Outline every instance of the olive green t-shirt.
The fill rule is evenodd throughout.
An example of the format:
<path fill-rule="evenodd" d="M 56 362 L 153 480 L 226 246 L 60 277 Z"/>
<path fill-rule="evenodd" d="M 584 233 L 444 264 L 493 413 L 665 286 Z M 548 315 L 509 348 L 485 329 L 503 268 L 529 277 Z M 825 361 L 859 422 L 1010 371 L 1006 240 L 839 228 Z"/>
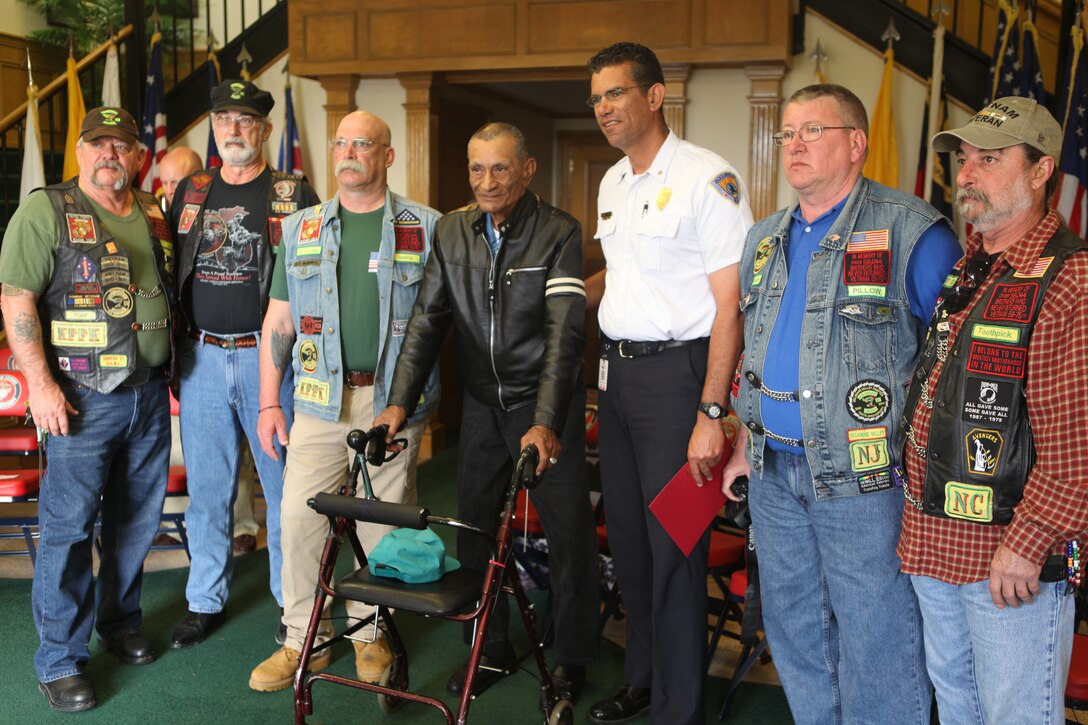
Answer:
<path fill-rule="evenodd" d="M 0 253 L 0 282 L 43 295 L 53 276 L 59 236 L 56 214 L 45 192 L 35 192 L 25 199 L 9 223 Z M 129 255 L 131 281 L 142 293 L 154 290 L 158 284 L 148 227 L 138 203 L 133 203 L 132 211 L 124 218 L 117 217 L 84 195 L 102 224 Z M 136 365 L 140 367 L 155 367 L 169 360 L 170 331 L 168 327 L 163 329 L 137 331 Z M 135 294 L 136 321 L 143 323 L 158 322 L 168 318 L 168 306 L 163 293 L 151 298 Z M 43 320 L 43 337 L 49 334 L 49 323 Z"/>
<path fill-rule="evenodd" d="M 337 279 L 343 362 L 346 371 L 376 371 L 380 324 L 377 272 L 377 257 L 380 247 L 384 208 L 364 213 L 353 213 L 340 206 L 341 244 L 337 269 Z M 289 301 L 284 255 L 278 254 L 270 292 L 272 298 L 284 301 Z"/>

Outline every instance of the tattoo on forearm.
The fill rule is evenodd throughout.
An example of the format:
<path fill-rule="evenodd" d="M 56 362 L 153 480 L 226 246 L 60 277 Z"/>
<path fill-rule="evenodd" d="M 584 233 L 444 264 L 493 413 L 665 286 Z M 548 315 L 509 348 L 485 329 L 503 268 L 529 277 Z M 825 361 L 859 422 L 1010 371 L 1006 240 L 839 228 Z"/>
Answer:
<path fill-rule="evenodd" d="M 24 312 L 19 314 L 11 322 L 10 329 L 14 334 L 15 341 L 25 344 L 41 343 L 41 333 L 38 321 L 33 315 Z"/>
<path fill-rule="evenodd" d="M 18 297 L 26 294 L 26 290 L 16 287 L 4 284 L 3 286 L 2 295 L 10 297 Z"/>
<path fill-rule="evenodd" d="M 271 356 L 273 363 L 278 370 L 284 372 L 290 363 L 294 340 L 294 335 L 287 335 L 283 334 L 278 331 L 273 331 L 271 335 Z"/>

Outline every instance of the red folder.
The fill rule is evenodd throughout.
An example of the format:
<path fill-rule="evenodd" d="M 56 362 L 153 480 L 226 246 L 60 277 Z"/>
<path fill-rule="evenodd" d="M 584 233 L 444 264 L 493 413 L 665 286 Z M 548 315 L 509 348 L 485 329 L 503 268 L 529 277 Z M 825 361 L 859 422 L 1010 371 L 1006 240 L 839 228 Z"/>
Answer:
<path fill-rule="evenodd" d="M 701 486 L 697 485 L 691 473 L 690 464 L 686 463 L 659 493 L 650 505 L 650 509 L 682 552 L 687 557 L 727 500 L 721 490 L 722 471 L 731 451 L 728 444 L 720 462 L 712 469 L 713 477 Z"/>

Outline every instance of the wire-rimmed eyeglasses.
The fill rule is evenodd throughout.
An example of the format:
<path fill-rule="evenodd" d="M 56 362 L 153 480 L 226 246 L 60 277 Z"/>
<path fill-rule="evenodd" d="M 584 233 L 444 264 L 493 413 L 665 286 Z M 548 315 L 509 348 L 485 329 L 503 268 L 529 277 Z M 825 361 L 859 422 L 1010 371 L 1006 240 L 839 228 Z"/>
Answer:
<path fill-rule="evenodd" d="M 803 126 L 796 130 L 786 130 L 780 131 L 772 135 L 773 142 L 780 147 L 787 146 L 797 137 L 803 142 L 808 143 L 819 140 L 822 136 L 825 130 L 839 129 L 846 130 L 856 130 L 856 127 L 850 126 L 831 126 L 817 125 L 816 124 Z"/>

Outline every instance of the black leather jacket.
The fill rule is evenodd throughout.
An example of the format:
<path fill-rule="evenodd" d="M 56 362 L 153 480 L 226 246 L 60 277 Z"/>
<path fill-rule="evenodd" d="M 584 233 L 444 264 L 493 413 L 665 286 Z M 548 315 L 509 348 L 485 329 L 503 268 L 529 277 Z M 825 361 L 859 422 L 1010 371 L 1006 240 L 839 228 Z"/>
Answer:
<path fill-rule="evenodd" d="M 404 407 L 411 414 L 449 328 L 453 326 L 455 361 L 470 394 L 485 405 L 508 411 L 535 402 L 533 423 L 561 432 L 575 385 L 581 380 L 581 356 L 585 339 L 585 295 L 583 278 L 581 226 L 577 220 L 527 192 L 499 228 L 504 240 L 494 260 L 484 232 L 486 216 L 475 203 L 439 218 L 424 278 L 397 362 L 388 403 Z"/>

